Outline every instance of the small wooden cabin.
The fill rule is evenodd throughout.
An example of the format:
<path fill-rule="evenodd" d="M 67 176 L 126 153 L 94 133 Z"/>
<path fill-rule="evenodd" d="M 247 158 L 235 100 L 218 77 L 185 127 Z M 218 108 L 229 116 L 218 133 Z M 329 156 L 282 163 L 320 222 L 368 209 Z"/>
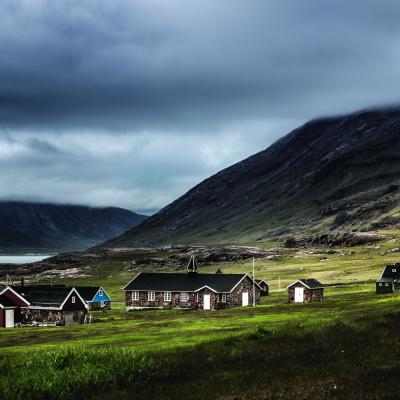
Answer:
<path fill-rule="evenodd" d="M 400 292 L 400 262 L 395 264 L 390 264 L 385 267 L 380 278 L 376 282 L 376 293 L 379 294 L 387 293 Z"/>
<path fill-rule="evenodd" d="M 264 280 L 259 280 L 255 279 L 256 283 L 257 283 L 261 290 L 261 296 L 268 296 L 269 294 L 269 287 L 268 283 Z"/>
<path fill-rule="evenodd" d="M 85 301 L 88 306 L 88 310 L 109 310 L 111 307 L 111 298 L 107 294 L 103 287 L 95 286 L 76 286 L 75 288 L 81 296 Z"/>
<path fill-rule="evenodd" d="M 324 285 L 316 279 L 300 279 L 296 281 L 287 287 L 288 293 L 288 299 L 289 303 L 319 302 L 323 302 L 324 289 Z"/>

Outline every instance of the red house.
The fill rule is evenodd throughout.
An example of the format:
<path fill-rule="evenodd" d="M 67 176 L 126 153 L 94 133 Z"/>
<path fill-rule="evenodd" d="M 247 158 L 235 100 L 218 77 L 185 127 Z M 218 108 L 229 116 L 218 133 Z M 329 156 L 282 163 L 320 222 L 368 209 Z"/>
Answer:
<path fill-rule="evenodd" d="M 80 295 L 74 287 L 42 285 L 23 285 L 19 286 L 7 286 L 0 294 L 0 327 L 28 326 L 45 325 L 43 326 L 70 325 L 83 323 L 87 312 L 87 305 Z"/>

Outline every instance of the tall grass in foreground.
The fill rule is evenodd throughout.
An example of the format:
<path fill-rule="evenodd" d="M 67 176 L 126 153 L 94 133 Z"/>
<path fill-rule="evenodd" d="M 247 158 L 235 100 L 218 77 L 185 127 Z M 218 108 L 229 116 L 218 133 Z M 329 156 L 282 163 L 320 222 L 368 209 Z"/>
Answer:
<path fill-rule="evenodd" d="M 360 399 L 389 398 L 400 391 L 400 382 L 398 378 L 398 359 L 400 318 L 399 314 L 389 314 L 376 321 L 359 320 L 356 326 L 338 322 L 327 324 L 318 328 L 303 327 L 299 324 L 289 324 L 285 329 L 275 333 L 260 327 L 246 335 L 229 336 L 224 339 L 169 351 L 140 352 L 127 349 L 110 348 L 106 349 L 71 349 L 54 352 L 41 352 L 3 356 L 0 361 L 0 398 L 5 400 L 32 399 L 79 399 L 92 398 L 103 399 L 143 397 L 169 399 L 185 396 L 196 399 L 230 398 L 237 395 L 241 399 L 272 399 L 345 398 Z"/>

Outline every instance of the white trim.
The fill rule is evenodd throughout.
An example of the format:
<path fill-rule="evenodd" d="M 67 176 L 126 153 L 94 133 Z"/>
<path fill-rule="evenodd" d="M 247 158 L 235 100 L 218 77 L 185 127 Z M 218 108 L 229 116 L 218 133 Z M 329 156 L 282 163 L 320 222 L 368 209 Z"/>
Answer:
<path fill-rule="evenodd" d="M 0 302 L 0 308 L 5 309 L 15 309 L 19 307 L 17 306 L 3 306 Z"/>
<path fill-rule="evenodd" d="M 321 289 L 325 287 L 321 286 L 313 287 L 308 286 L 305 282 L 300 279 L 296 281 L 286 287 L 286 289 L 287 289 L 299 282 L 300 283 L 306 287 L 306 288 L 311 290 L 316 289 Z"/>
<path fill-rule="evenodd" d="M 27 303 L 27 306 L 31 305 L 30 304 L 30 302 L 25 298 L 19 294 L 13 289 L 12 288 L 11 286 L 8 286 L 0 292 L 0 295 L 4 294 L 5 291 L 9 290 L 22 300 L 26 303 Z"/>
<path fill-rule="evenodd" d="M 164 302 L 171 302 L 172 300 L 172 292 L 168 291 L 165 291 L 164 294 Z M 169 298 L 169 299 L 167 298 L 168 296 Z"/>
<path fill-rule="evenodd" d="M 154 291 L 148 291 L 147 296 L 147 301 L 151 302 L 155 302 L 156 298 L 156 292 Z"/>
<path fill-rule="evenodd" d="M 133 289 L 126 289 L 128 285 L 129 286 L 141 273 L 140 271 L 132 280 L 128 282 L 129 283 L 125 285 L 122 289 L 123 291 L 127 290 L 131 291 Z"/>
<path fill-rule="evenodd" d="M 194 293 L 195 293 L 204 289 L 207 288 L 215 293 L 219 293 L 218 292 L 209 286 L 207 285 L 204 286 L 200 288 L 195 290 Z"/>
<path fill-rule="evenodd" d="M 111 300 L 111 299 L 109 295 L 107 293 L 101 285 L 98 290 L 94 296 L 93 297 L 91 301 L 93 301 L 93 300 L 101 289 L 103 291 L 103 295 L 104 293 L 108 298 L 110 302 Z"/>
<path fill-rule="evenodd" d="M 73 292 L 75 292 L 84 305 L 84 306 L 87 310 L 89 306 L 88 305 L 84 299 L 82 298 L 74 286 L 64 300 L 60 307 L 60 309 L 61 311 L 63 307 L 66 302 Z"/>
<path fill-rule="evenodd" d="M 189 301 L 189 293 L 187 292 L 180 292 L 179 297 L 179 301 L 181 302 L 185 302 L 185 303 Z M 183 300 L 182 295 L 186 295 L 186 299 L 184 299 Z"/>
<path fill-rule="evenodd" d="M 241 282 L 247 277 L 251 280 L 251 283 L 253 283 L 253 278 L 251 277 L 247 274 L 245 274 L 240 280 L 231 290 L 229 293 L 232 293 Z M 261 290 L 262 290 L 260 286 L 254 281 L 255 285 Z"/>
<path fill-rule="evenodd" d="M 140 295 L 139 291 L 131 291 L 131 301 L 139 301 L 140 299 Z M 135 295 L 133 294 L 137 294 L 137 298 L 136 299 L 136 295 L 134 296 Z"/>

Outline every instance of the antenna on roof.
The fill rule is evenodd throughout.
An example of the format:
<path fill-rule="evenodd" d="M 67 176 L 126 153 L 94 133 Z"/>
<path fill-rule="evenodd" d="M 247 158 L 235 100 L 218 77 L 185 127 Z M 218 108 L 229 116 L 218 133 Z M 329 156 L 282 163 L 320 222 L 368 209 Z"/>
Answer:
<path fill-rule="evenodd" d="M 7 286 L 13 286 L 13 282 L 11 276 L 8 274 L 6 274 L 6 282 Z"/>
<path fill-rule="evenodd" d="M 255 260 L 253 256 L 253 259 L 253 288 L 253 308 L 256 304 L 255 293 Z"/>
<path fill-rule="evenodd" d="M 188 273 L 196 273 L 198 268 L 196 260 L 194 255 L 192 255 L 190 259 L 187 267 Z"/>

